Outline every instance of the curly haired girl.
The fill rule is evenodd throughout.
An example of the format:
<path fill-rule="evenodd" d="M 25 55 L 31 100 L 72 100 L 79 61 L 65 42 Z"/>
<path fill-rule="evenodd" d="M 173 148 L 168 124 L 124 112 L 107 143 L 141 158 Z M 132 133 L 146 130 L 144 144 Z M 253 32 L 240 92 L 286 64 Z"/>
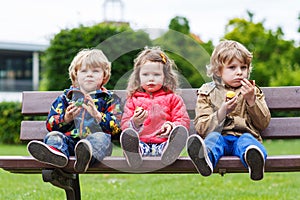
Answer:
<path fill-rule="evenodd" d="M 138 56 L 134 61 L 134 68 L 129 80 L 127 89 L 128 93 L 128 97 L 124 109 L 121 125 L 123 131 L 121 135 L 121 145 L 128 163 L 133 168 L 138 168 L 142 163 L 142 156 L 161 156 L 161 160 L 164 165 L 168 165 L 174 162 L 180 154 L 186 143 L 190 121 L 185 105 L 181 97 L 174 93 L 178 86 L 178 77 L 174 62 L 158 47 L 154 47 L 150 48 L 146 47 Z"/>

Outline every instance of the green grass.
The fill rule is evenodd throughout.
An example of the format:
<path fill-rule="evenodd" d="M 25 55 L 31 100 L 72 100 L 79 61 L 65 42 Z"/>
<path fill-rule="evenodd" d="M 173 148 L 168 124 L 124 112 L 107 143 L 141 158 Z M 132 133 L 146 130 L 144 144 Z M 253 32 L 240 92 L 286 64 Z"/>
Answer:
<path fill-rule="evenodd" d="M 88 199 L 104 200 L 111 199 L 131 200 L 134 199 L 160 199 L 184 199 L 188 200 L 193 199 L 237 199 L 248 200 L 252 199 L 269 200 L 292 200 L 297 199 L 300 195 L 299 187 L 300 183 L 300 172 L 290 172 L 288 173 L 265 173 L 264 179 L 258 182 L 252 181 L 247 173 L 241 174 L 227 174 L 223 177 L 217 174 L 207 177 L 203 177 L 198 174 L 120 174 L 88 174 L 80 175 L 81 195 L 83 200 Z M 40 174 L 13 174 L 0 169 L 0 199 L 15 200 L 44 200 L 65 199 L 65 194 L 63 190 L 55 187 L 48 183 L 44 183 Z M 263 142 L 270 156 L 271 155 L 300 154 L 300 140 L 293 140 L 285 141 L 281 140 L 271 141 L 272 140 Z M 26 146 L 0 145 L 0 155 L 27 155 Z M 120 155 L 120 150 L 118 149 L 113 155 Z"/>

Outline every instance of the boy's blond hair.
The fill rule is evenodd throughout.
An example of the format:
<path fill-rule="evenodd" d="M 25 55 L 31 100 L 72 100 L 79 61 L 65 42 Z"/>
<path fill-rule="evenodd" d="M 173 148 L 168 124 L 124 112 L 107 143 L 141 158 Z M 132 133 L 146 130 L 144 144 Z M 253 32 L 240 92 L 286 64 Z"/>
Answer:
<path fill-rule="evenodd" d="M 101 67 L 103 70 L 103 79 L 102 84 L 101 86 L 105 85 L 109 80 L 111 75 L 111 64 L 108 60 L 107 58 L 101 50 L 97 49 L 84 49 L 77 53 L 77 54 L 72 61 L 69 67 L 69 78 L 71 79 L 73 87 L 79 87 L 77 81 L 77 73 L 81 68 L 84 64 L 87 68 Z"/>
<path fill-rule="evenodd" d="M 207 76 L 217 78 L 216 73 L 220 71 L 224 65 L 228 64 L 229 63 L 234 59 L 236 59 L 242 63 L 246 64 L 249 69 L 248 73 L 249 71 L 248 78 L 252 70 L 252 66 L 251 62 L 253 57 L 252 53 L 244 46 L 240 43 L 236 41 L 228 40 L 226 40 L 221 42 L 215 47 L 210 60 L 210 65 L 207 66 Z"/>
<path fill-rule="evenodd" d="M 127 87 L 128 95 L 131 96 L 137 91 L 139 91 L 143 92 L 140 81 L 140 69 L 147 61 L 160 63 L 163 65 L 164 81 L 163 86 L 162 86 L 165 91 L 175 91 L 178 86 L 178 75 L 176 70 L 177 68 L 174 62 L 162 51 L 160 47 L 145 47 L 143 51 L 142 50 L 134 61 L 134 68 L 132 73 L 129 79 L 128 85 Z"/>

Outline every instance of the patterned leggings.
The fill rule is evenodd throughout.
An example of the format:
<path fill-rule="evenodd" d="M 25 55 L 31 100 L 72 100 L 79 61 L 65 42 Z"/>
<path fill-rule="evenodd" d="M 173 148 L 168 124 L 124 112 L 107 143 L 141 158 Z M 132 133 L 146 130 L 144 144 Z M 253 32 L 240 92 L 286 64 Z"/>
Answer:
<path fill-rule="evenodd" d="M 145 143 L 141 141 L 140 140 L 139 145 L 141 152 L 142 156 L 161 156 L 164 148 L 167 142 L 164 142 L 159 144 Z"/>

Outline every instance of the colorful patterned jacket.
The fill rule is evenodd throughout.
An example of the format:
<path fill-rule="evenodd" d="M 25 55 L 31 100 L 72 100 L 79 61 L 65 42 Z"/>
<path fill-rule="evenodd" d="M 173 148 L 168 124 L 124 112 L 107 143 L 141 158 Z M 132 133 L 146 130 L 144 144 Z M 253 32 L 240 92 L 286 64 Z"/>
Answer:
<path fill-rule="evenodd" d="M 65 90 L 62 94 L 55 99 L 50 109 L 46 123 L 46 127 L 48 131 L 58 131 L 63 133 L 68 136 L 75 138 L 81 137 L 79 138 L 85 137 L 89 134 L 96 132 L 104 132 L 113 136 L 117 135 L 121 132 L 120 125 L 121 114 L 120 107 L 119 103 L 117 98 L 113 98 L 113 94 L 102 86 L 101 90 L 98 90 L 91 94 L 92 97 L 98 110 L 102 115 L 102 121 L 98 124 L 91 115 L 83 109 L 79 115 L 70 123 L 65 123 L 64 118 L 65 112 L 70 102 L 74 101 L 77 105 L 84 103 L 84 96 L 78 88 L 69 87 L 71 88 Z"/>

